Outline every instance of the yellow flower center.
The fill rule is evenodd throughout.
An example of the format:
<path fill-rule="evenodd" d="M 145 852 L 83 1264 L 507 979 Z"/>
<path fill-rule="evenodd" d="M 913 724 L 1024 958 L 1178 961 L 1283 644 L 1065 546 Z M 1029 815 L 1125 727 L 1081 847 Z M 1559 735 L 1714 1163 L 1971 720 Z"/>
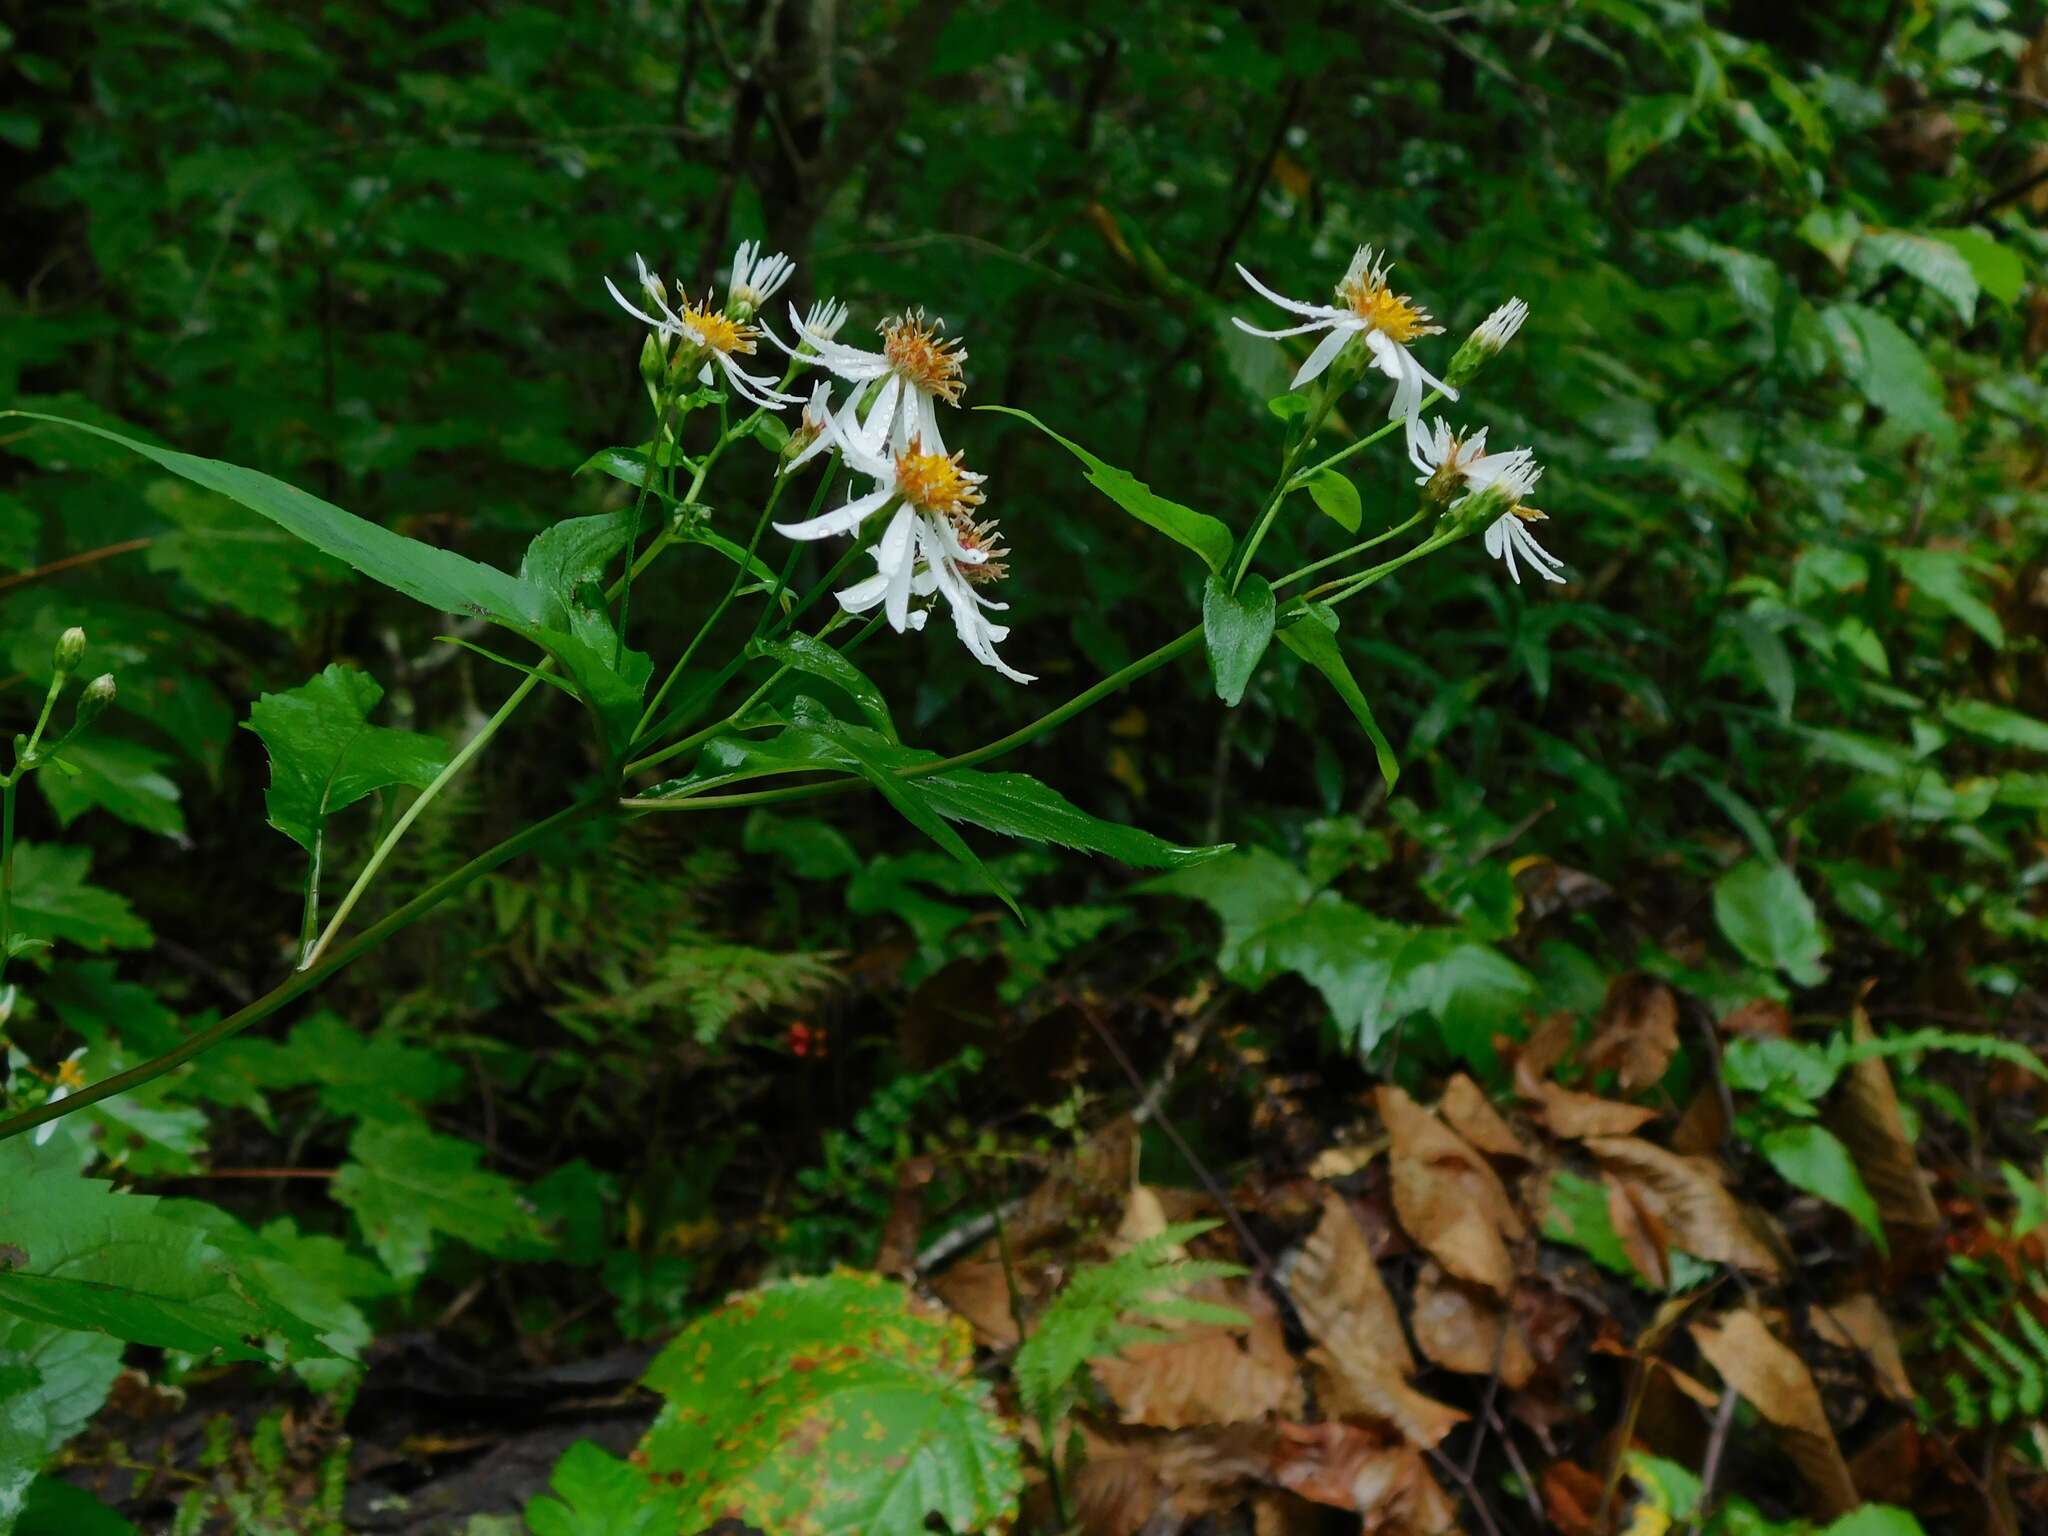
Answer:
<path fill-rule="evenodd" d="M 1405 344 L 1421 336 L 1440 334 L 1443 328 L 1430 324 L 1430 316 L 1405 295 L 1397 294 L 1369 274 L 1358 281 L 1339 286 L 1339 296 L 1359 318 L 1394 341 Z"/>
<path fill-rule="evenodd" d="M 73 1091 L 80 1090 L 86 1086 L 86 1077 L 80 1061 L 74 1057 L 60 1063 L 57 1069 L 56 1078 L 57 1084 Z"/>
<path fill-rule="evenodd" d="M 758 332 L 755 327 L 730 318 L 707 299 L 701 303 L 693 303 L 685 298 L 678 307 L 678 316 L 701 341 L 704 347 L 721 355 L 754 353 Z"/>
<path fill-rule="evenodd" d="M 949 455 L 922 452 L 920 439 L 912 439 L 906 451 L 895 458 L 897 488 L 906 500 L 919 509 L 957 521 L 985 499 L 978 488 L 981 477 L 963 469 L 960 452 Z"/>
<path fill-rule="evenodd" d="M 963 366 L 967 354 L 959 341 L 944 339 L 940 331 L 944 321 L 927 322 L 922 310 L 914 310 L 880 325 L 884 353 L 892 369 L 904 380 L 922 392 L 957 406 L 964 387 Z"/>
<path fill-rule="evenodd" d="M 963 564 L 962 571 L 968 582 L 978 585 L 989 584 L 1003 579 L 1007 574 L 1007 566 L 1003 558 L 1010 552 L 1000 541 L 998 524 L 993 520 L 976 523 L 963 516 L 955 519 L 956 534 L 965 549 L 982 553 L 985 557 L 980 564 Z"/>

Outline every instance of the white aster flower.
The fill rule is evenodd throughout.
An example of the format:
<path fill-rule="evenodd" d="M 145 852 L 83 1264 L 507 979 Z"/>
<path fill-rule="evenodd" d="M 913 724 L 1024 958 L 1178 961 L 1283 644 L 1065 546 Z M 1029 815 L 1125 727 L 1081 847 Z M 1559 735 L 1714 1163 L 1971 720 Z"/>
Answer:
<path fill-rule="evenodd" d="M 773 411 L 801 399 L 781 391 L 773 379 L 748 373 L 735 361 L 735 357 L 754 353 L 760 331 L 743 319 L 736 319 L 713 307 L 708 298 L 700 304 L 691 302 L 678 286 L 678 307 L 671 308 L 664 297 L 661 281 L 636 253 L 640 285 L 656 312 L 651 316 L 627 300 L 608 276 L 604 283 L 616 302 L 634 317 L 653 328 L 663 346 L 676 339 L 703 354 L 699 377 L 710 383 L 714 362 L 734 392 L 751 403 Z"/>
<path fill-rule="evenodd" d="M 830 400 L 830 382 L 821 379 L 814 384 L 811 396 L 804 406 L 800 422 L 785 448 L 785 472 L 794 472 L 820 454 L 836 446 Z"/>
<path fill-rule="evenodd" d="M 871 451 L 903 452 L 915 438 L 931 453 L 945 453 L 936 412 L 938 400 L 957 407 L 964 388 L 963 367 L 967 354 L 958 340 L 943 338 L 943 320 L 928 321 L 920 308 L 880 323 L 882 351 L 872 352 L 837 342 L 831 333 L 813 326 L 791 309 L 790 318 L 799 342 L 790 354 L 806 361 L 814 360 L 832 374 L 856 386 L 853 398 L 859 424 L 854 436 Z"/>
<path fill-rule="evenodd" d="M 903 452 L 874 452 L 836 419 L 828 417 L 827 434 L 837 443 L 851 467 L 874 482 L 873 488 L 835 510 L 800 523 L 774 525 L 784 536 L 807 541 L 856 532 L 868 518 L 893 506 L 893 512 L 871 551 L 877 572 L 835 594 L 844 611 L 860 615 L 880 606 L 894 631 L 922 630 L 928 613 L 911 607 L 912 598 L 944 597 L 963 645 L 985 665 L 1022 684 L 1035 679 L 1008 666 L 994 649 L 1010 632 L 986 616 L 1007 607 L 975 589 L 1006 574 L 995 524 L 975 521 L 984 477 L 963 467 L 960 454 L 926 453 L 915 436 Z"/>
<path fill-rule="evenodd" d="M 1527 318 L 1529 311 L 1528 305 L 1518 298 L 1512 298 L 1492 311 L 1472 334 L 1470 340 L 1489 353 L 1499 353 L 1511 342 Z"/>
<path fill-rule="evenodd" d="M 783 253 L 764 254 L 759 244 L 751 241 L 742 243 L 735 252 L 728 289 L 728 312 L 740 318 L 749 318 L 785 285 L 795 270 L 795 263 Z"/>
<path fill-rule="evenodd" d="M 54 1103 L 66 1098 L 77 1088 L 85 1086 L 86 1080 L 80 1062 L 87 1049 L 82 1046 L 73 1050 L 58 1066 L 55 1085 L 44 1102 Z M 48 1142 L 57 1130 L 57 1121 L 50 1120 L 37 1127 L 32 1136 L 33 1144 L 40 1146 Z"/>
<path fill-rule="evenodd" d="M 1303 324 L 1274 330 L 1261 329 L 1237 318 L 1233 323 L 1250 334 L 1274 340 L 1319 331 L 1326 333 L 1297 371 L 1290 386 L 1297 389 L 1324 373 L 1351 341 L 1363 336 L 1373 366 L 1395 383 L 1387 419 L 1404 421 L 1409 436 L 1416 434 L 1425 386 L 1433 387 L 1455 401 L 1458 391 L 1427 372 L 1406 348 L 1408 342 L 1443 331 L 1407 296 L 1394 293 L 1386 283 L 1390 267 L 1368 247 L 1360 246 L 1335 291 L 1338 305 L 1311 304 L 1289 299 L 1264 285 L 1240 263 L 1236 270 L 1259 293 L 1282 308 L 1307 318 Z"/>
<path fill-rule="evenodd" d="M 1449 501 L 1454 512 L 1476 496 L 1494 495 L 1505 508 L 1486 530 L 1483 541 L 1489 555 L 1505 561 L 1511 577 L 1519 585 L 1518 554 L 1542 580 L 1564 584 L 1563 563 L 1542 548 L 1527 525 L 1545 519 L 1544 513 L 1523 503 L 1543 473 L 1530 448 L 1517 448 L 1500 454 L 1487 453 L 1485 428 L 1467 438 L 1457 437 L 1443 418 L 1438 417 L 1430 428 L 1421 429 L 1410 441 L 1410 458 L 1420 472 L 1417 482 Z"/>

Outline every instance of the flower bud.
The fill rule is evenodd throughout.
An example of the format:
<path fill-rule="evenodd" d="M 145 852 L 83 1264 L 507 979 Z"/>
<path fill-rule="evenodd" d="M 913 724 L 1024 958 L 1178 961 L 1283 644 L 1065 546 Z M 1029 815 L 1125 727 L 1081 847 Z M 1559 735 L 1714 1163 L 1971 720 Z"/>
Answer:
<path fill-rule="evenodd" d="M 87 643 L 85 631 L 80 627 L 74 626 L 65 630 L 56 641 L 53 656 L 55 668 L 59 673 L 69 673 L 75 670 L 83 659 Z"/>
<path fill-rule="evenodd" d="M 111 674 L 102 674 L 86 686 L 77 703 L 74 730 L 83 729 L 105 711 L 114 701 L 116 694 L 115 680 Z"/>
<path fill-rule="evenodd" d="M 667 360 L 664 349 L 657 335 L 651 331 L 645 338 L 639 360 L 639 373 L 645 383 L 654 388 L 660 388 L 666 375 Z"/>
<path fill-rule="evenodd" d="M 1454 355 L 1446 375 L 1446 381 L 1454 389 L 1462 388 L 1495 355 L 1502 351 L 1520 329 L 1528 314 L 1528 305 L 1517 298 L 1512 298 L 1492 312 L 1469 336 Z"/>

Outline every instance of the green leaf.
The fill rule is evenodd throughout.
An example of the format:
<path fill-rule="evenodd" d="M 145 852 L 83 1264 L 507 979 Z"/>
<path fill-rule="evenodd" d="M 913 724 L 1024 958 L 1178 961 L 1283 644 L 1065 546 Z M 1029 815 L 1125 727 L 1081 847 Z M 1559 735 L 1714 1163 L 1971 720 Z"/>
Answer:
<path fill-rule="evenodd" d="M 1889 1250 L 1876 1202 L 1865 1185 L 1846 1147 L 1824 1127 L 1805 1123 L 1774 1129 L 1763 1136 L 1758 1147 L 1772 1166 L 1788 1183 L 1844 1209 L 1872 1238 L 1882 1253 Z"/>
<path fill-rule="evenodd" d="M 1942 718 L 1966 733 L 1994 743 L 2040 753 L 2048 753 L 2048 722 L 1980 700 L 1959 700 L 1945 705 L 1942 710 Z"/>
<path fill-rule="evenodd" d="M 1358 491 L 1350 479 L 1335 469 L 1324 469 L 1310 479 L 1306 487 L 1316 506 L 1347 532 L 1356 533 L 1362 524 L 1362 507 Z"/>
<path fill-rule="evenodd" d="M 893 743 L 899 739 L 886 700 L 878 687 L 855 665 L 816 637 L 795 631 L 782 640 L 756 640 L 748 646 L 748 655 L 770 657 L 791 668 L 830 682 L 853 701 L 872 725 Z"/>
<path fill-rule="evenodd" d="M 474 1143 L 434 1132 L 416 1120 L 363 1123 L 350 1140 L 350 1160 L 341 1167 L 331 1185 L 333 1196 L 353 1212 L 365 1238 L 394 1277 L 407 1285 L 424 1273 L 437 1237 L 452 1236 L 487 1254 L 506 1254 L 538 1238 L 538 1227 L 510 1180 L 480 1167 L 481 1149 Z"/>
<path fill-rule="evenodd" d="M 265 797 L 269 823 L 311 853 L 327 817 L 374 792 L 400 783 L 424 789 L 448 761 L 447 746 L 435 737 L 368 724 L 368 714 L 382 698 L 382 688 L 365 672 L 335 663 L 296 689 L 263 695 L 253 704 L 246 726 L 263 740 L 271 762 L 271 782 Z"/>
<path fill-rule="evenodd" d="M 1634 97 L 1610 121 L 1606 143 L 1607 173 L 1609 185 L 1619 181 L 1648 154 L 1677 137 L 1689 120 L 1694 104 L 1688 96 L 1669 94 Z"/>
<path fill-rule="evenodd" d="M 75 772 L 68 774 L 41 772 L 35 779 L 63 826 L 68 826 L 92 807 L 103 808 L 122 821 L 161 836 L 184 838 L 185 830 L 178 785 L 161 771 L 172 760 L 153 749 L 119 738 L 92 733 L 64 747 L 60 760 Z"/>
<path fill-rule="evenodd" d="M 91 1493 L 51 1476 L 39 1477 L 29 1488 L 27 1502 L 12 1536 L 138 1536 L 137 1528 L 114 1510 L 101 1503 Z"/>
<path fill-rule="evenodd" d="M 371 578 L 440 611 L 491 616 L 519 616 L 525 595 L 517 579 L 498 569 L 399 535 L 263 473 L 146 443 L 99 426 L 54 415 L 10 410 L 0 414 L 50 423 L 118 444 L 188 481 L 214 491 L 254 511 Z"/>
<path fill-rule="evenodd" d="M 15 885 L 13 915 L 16 936 L 51 942 L 64 941 L 94 950 L 145 948 L 153 941 L 150 928 L 134 913 L 124 897 L 87 883 L 92 854 L 83 847 L 44 845 L 21 841 L 15 846 Z"/>
<path fill-rule="evenodd" d="M 1132 516 L 1200 555 L 1213 574 L 1224 571 L 1234 547 L 1234 538 L 1225 522 L 1160 496 L 1127 472 L 1110 465 L 1046 426 L 1032 414 L 1012 407 L 990 405 L 977 408 L 1020 418 L 1063 446 L 1086 466 L 1085 478 Z"/>
<path fill-rule="evenodd" d="M 1781 970 L 1802 986 L 1815 986 L 1827 976 L 1821 961 L 1830 946 L 1814 907 L 1789 867 L 1779 862 L 1751 858 L 1718 879 L 1713 890 L 1714 914 L 1723 934 L 1740 954 L 1756 965 Z"/>
<path fill-rule="evenodd" d="M 52 1452 L 85 1428 L 103 1404 L 120 1369 L 125 1346 L 122 1340 L 100 1333 L 52 1326 L 16 1317 L 0 1317 L 0 1365 L 32 1368 L 40 1381 L 36 1389 L 47 1415 L 49 1437 L 44 1450 Z"/>
<path fill-rule="evenodd" d="M 1821 1536 L 1924 1536 L 1923 1528 L 1914 1515 L 1902 1508 L 1878 1504 L 1868 1504 L 1840 1517 L 1823 1529 Z"/>
<path fill-rule="evenodd" d="M 680 1495 L 685 1517 L 674 1529 L 697 1530 L 726 1517 L 775 1531 L 917 1533 L 935 1516 L 951 1531 L 982 1531 L 1004 1526 L 1015 1511 L 1022 1480 L 1019 1451 L 971 1368 L 973 1344 L 964 1323 L 925 1309 L 902 1285 L 875 1275 L 840 1272 L 829 1276 L 775 1283 L 742 1295 L 687 1327 L 651 1366 L 646 1383 L 667 1400 L 638 1453 L 651 1473 Z"/>
<path fill-rule="evenodd" d="M 1771 699 L 1781 720 L 1791 720 L 1796 694 L 1796 673 L 1792 657 L 1780 634 L 1754 614 L 1739 613 L 1726 620 L 1742 645 L 1753 676 Z"/>
<path fill-rule="evenodd" d="M 1901 230 L 1872 230 L 1865 233 L 1863 243 L 1882 263 L 1913 277 L 1949 304 L 1966 327 L 1974 321 L 1979 284 L 1968 261 L 1952 244 Z"/>
<path fill-rule="evenodd" d="M 1550 1177 L 1542 1209 L 1542 1237 L 1578 1249 L 1598 1265 L 1648 1290 L 1648 1284 L 1632 1262 L 1612 1222 L 1605 1185 L 1561 1168 Z"/>
<path fill-rule="evenodd" d="M 202 597 L 279 628 L 294 628 L 304 621 L 301 590 L 319 577 L 341 577 L 341 569 L 298 539 L 244 507 L 178 480 L 156 480 L 144 491 L 144 500 L 177 528 L 154 539 L 145 556 L 150 571 L 173 572 Z"/>
<path fill-rule="evenodd" d="M 530 1499 L 523 1514 L 533 1536 L 666 1536 L 685 1527 L 680 1491 L 657 1486 L 647 1474 L 631 1464 L 612 1457 L 590 1441 L 580 1441 L 570 1447 L 555 1468 L 549 1485 L 552 1495 Z"/>
<path fill-rule="evenodd" d="M 1247 573 L 1235 594 L 1220 575 L 1212 575 L 1205 584 L 1203 610 L 1204 638 L 1218 697 L 1229 707 L 1237 705 L 1271 641 L 1275 629 L 1276 607 L 1273 590 L 1262 576 Z"/>
<path fill-rule="evenodd" d="M 1347 664 L 1336 636 L 1337 614 L 1326 605 L 1313 605 L 1304 619 L 1279 630 L 1281 642 L 1318 670 L 1333 686 L 1371 741 L 1382 778 L 1390 791 L 1399 776 L 1399 762 Z"/>
<path fill-rule="evenodd" d="M 1979 596 L 1972 581 L 1974 562 L 1961 552 L 1914 549 L 1894 549 L 1889 556 L 1906 580 L 1922 595 L 1949 612 L 1996 649 L 2002 649 L 2005 641 L 2002 625 L 1995 611 Z"/>
<path fill-rule="evenodd" d="M 1290 422 L 1308 413 L 1311 403 L 1307 395 L 1294 391 L 1289 391 L 1273 397 L 1267 401 L 1268 410 L 1282 422 Z"/>
<path fill-rule="evenodd" d="M 1101 820 L 1079 809 L 1052 788 L 1024 774 L 958 770 L 905 781 L 908 792 L 922 796 L 939 815 L 1014 837 L 1108 855 L 1134 867 L 1178 868 L 1199 864 L 1228 852 L 1232 845 L 1184 846 L 1171 844 L 1141 829 Z"/>
<path fill-rule="evenodd" d="M 203 1229 L 167 1217 L 156 1197 L 115 1192 L 107 1183 L 80 1177 L 66 1148 L 36 1148 L 27 1137 L 0 1143 L 0 1303 L 0 1312 L 50 1326 L 103 1333 L 118 1339 L 234 1359 L 265 1358 L 253 1341 L 278 1335 L 295 1356 L 317 1357 L 329 1353 L 308 1323 L 253 1290 Z"/>
<path fill-rule="evenodd" d="M 1862 221 L 1850 210 L 1837 207 L 1816 206 L 1804 216 L 1797 227 L 1797 234 L 1819 252 L 1839 271 L 1845 271 L 1854 248 L 1863 231 Z"/>
<path fill-rule="evenodd" d="M 1962 258 L 1979 288 L 2003 305 L 2010 306 L 2017 302 L 2025 286 L 2026 272 L 2021 258 L 2017 252 L 1999 242 L 1982 228 L 1968 227 L 1926 230 L 1926 238 L 1947 245 Z"/>
<path fill-rule="evenodd" d="M 629 744 L 638 723 L 652 662 L 644 653 L 621 648 L 605 597 L 604 576 L 609 563 L 623 553 L 633 533 L 630 510 L 565 520 L 543 531 L 530 544 L 520 566 L 523 609 L 521 618 L 499 617 L 498 622 L 554 655 L 597 720 L 608 750 L 616 757 Z"/>
<path fill-rule="evenodd" d="M 25 1506 L 28 1492 L 49 1453 L 49 1418 L 39 1373 L 27 1366 L 0 1362 L 0 1532 L 11 1532 Z"/>
<path fill-rule="evenodd" d="M 1870 403 L 1907 430 L 1949 436 L 1955 426 L 1946 413 L 1942 380 L 1917 343 L 1882 313 L 1857 304 L 1843 303 L 1826 308 L 1820 316 L 1847 374 Z"/>

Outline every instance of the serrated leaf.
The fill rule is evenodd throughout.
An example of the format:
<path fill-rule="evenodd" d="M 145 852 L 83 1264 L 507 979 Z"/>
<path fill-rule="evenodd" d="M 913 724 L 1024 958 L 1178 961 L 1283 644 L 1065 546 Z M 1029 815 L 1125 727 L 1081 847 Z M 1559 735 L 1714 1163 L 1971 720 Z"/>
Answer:
<path fill-rule="evenodd" d="M 784 639 L 755 641 L 748 647 L 749 655 L 767 656 L 791 668 L 828 681 L 851 699 L 874 727 L 892 742 L 899 739 L 885 698 L 878 687 L 861 670 L 821 640 L 800 632 L 793 632 Z"/>
<path fill-rule="evenodd" d="M 407 1285 L 424 1273 L 437 1239 L 453 1236 L 486 1254 L 507 1254 L 538 1238 L 538 1227 L 511 1180 L 479 1166 L 483 1150 L 474 1143 L 437 1133 L 414 1119 L 394 1122 L 370 1121 L 360 1126 L 350 1140 L 350 1160 L 340 1168 L 330 1186 L 334 1197 L 352 1211 L 365 1238 L 394 1277 Z"/>
<path fill-rule="evenodd" d="M 1983 229 L 1970 227 L 1926 230 L 1926 238 L 1947 245 L 1963 259 L 1980 290 L 2009 307 L 2017 302 L 2025 286 L 2026 270 L 2020 255 Z"/>
<path fill-rule="evenodd" d="M 1718 879 L 1713 890 L 1714 915 L 1723 934 L 1743 958 L 1765 968 L 1782 970 L 1801 986 L 1815 986 L 1827 975 L 1821 960 L 1830 946 L 1814 906 L 1789 867 L 1780 862 L 1750 859 Z"/>
<path fill-rule="evenodd" d="M 254 1341 L 276 1335 L 296 1357 L 320 1357 L 329 1353 L 308 1323 L 252 1289 L 204 1230 L 164 1215 L 156 1197 L 115 1192 L 107 1183 L 79 1176 L 68 1152 L 54 1146 L 46 1152 L 22 1136 L 0 1144 L 0 1230 L 11 1253 L 0 1267 L 0 1312 L 50 1326 L 103 1333 L 118 1339 L 234 1359 L 264 1359 Z"/>
<path fill-rule="evenodd" d="M 1966 327 L 1974 321 L 1979 285 L 1968 261 L 1952 244 L 1903 230 L 1866 230 L 1862 243 L 1881 263 L 1913 277 L 1946 302 Z"/>
<path fill-rule="evenodd" d="M 1336 633 L 1336 614 L 1324 605 L 1315 605 L 1303 619 L 1278 631 L 1282 643 L 1309 663 L 1328 680 L 1364 730 L 1373 747 L 1378 768 L 1389 791 L 1399 777 L 1399 762 L 1344 657 Z"/>
<path fill-rule="evenodd" d="M 980 410 L 994 411 L 1022 419 L 1068 450 L 1085 465 L 1085 478 L 1125 511 L 1199 555 L 1213 573 L 1220 573 L 1228 563 L 1235 542 L 1229 528 L 1220 520 L 1159 495 L 1126 471 L 1113 466 L 1051 429 L 1030 413 L 1007 406 L 982 406 Z"/>
<path fill-rule="evenodd" d="M 550 1495 L 530 1499 L 523 1514 L 533 1536 L 665 1536 L 684 1528 L 681 1492 L 657 1486 L 647 1474 L 630 1463 L 613 1458 L 590 1441 L 579 1441 L 564 1454 L 550 1477 Z"/>
<path fill-rule="evenodd" d="M 401 784 L 424 789 L 447 763 L 447 746 L 435 737 L 368 724 L 369 713 L 382 698 L 382 688 L 365 672 L 335 663 L 296 689 L 262 695 L 252 707 L 246 726 L 263 740 L 271 762 L 271 781 L 265 797 L 269 823 L 310 853 L 328 816 L 379 790 Z"/>
<path fill-rule="evenodd" d="M 1844 1144 L 1825 1128 L 1810 1124 L 1798 1124 L 1771 1130 L 1758 1143 L 1760 1151 L 1785 1181 L 1844 1210 L 1870 1235 L 1881 1252 L 1889 1252 L 1879 1210 Z"/>
<path fill-rule="evenodd" d="M 74 771 L 67 775 L 37 774 L 36 781 L 63 826 L 67 827 L 92 808 L 104 809 L 118 819 L 163 837 L 184 838 L 185 830 L 178 785 L 162 771 L 171 761 L 166 755 L 122 738 L 93 734 L 65 746 L 60 761 Z"/>
<path fill-rule="evenodd" d="M 683 1330 L 651 1367 L 646 1382 L 667 1400 L 639 1450 L 648 1469 L 681 1495 L 688 1530 L 730 1517 L 764 1529 L 915 1534 L 935 1516 L 956 1532 L 996 1529 L 1013 1515 L 1022 1480 L 1018 1448 L 994 1411 L 986 1388 L 971 1374 L 972 1342 L 963 1323 L 929 1314 L 901 1285 L 877 1276 L 842 1272 L 817 1279 L 784 1281 L 744 1294 Z"/>
<path fill-rule="evenodd" d="M 83 847 L 37 844 L 21 840 L 15 847 L 13 918 L 16 938 L 48 942 L 65 941 L 89 950 L 142 948 L 153 942 L 150 927 L 134 914 L 125 897 L 87 883 L 92 854 Z"/>
<path fill-rule="evenodd" d="M 1276 619 L 1276 602 L 1271 588 L 1264 578 L 1254 573 L 1246 575 L 1234 594 L 1220 575 L 1212 575 L 1205 584 L 1203 607 L 1204 639 L 1218 698 L 1226 705 L 1236 707 L 1273 637 Z"/>
<path fill-rule="evenodd" d="M 1306 487 L 1315 505 L 1348 533 L 1356 533 L 1362 524 L 1362 506 L 1357 488 L 1350 479 L 1337 470 L 1324 469 L 1312 477 Z"/>
<path fill-rule="evenodd" d="M 1820 316 L 1845 371 L 1869 402 L 1908 430 L 1948 436 L 1954 428 L 1945 411 L 1942 380 L 1917 343 L 1885 315 L 1860 305 L 1843 302 L 1823 310 Z"/>

